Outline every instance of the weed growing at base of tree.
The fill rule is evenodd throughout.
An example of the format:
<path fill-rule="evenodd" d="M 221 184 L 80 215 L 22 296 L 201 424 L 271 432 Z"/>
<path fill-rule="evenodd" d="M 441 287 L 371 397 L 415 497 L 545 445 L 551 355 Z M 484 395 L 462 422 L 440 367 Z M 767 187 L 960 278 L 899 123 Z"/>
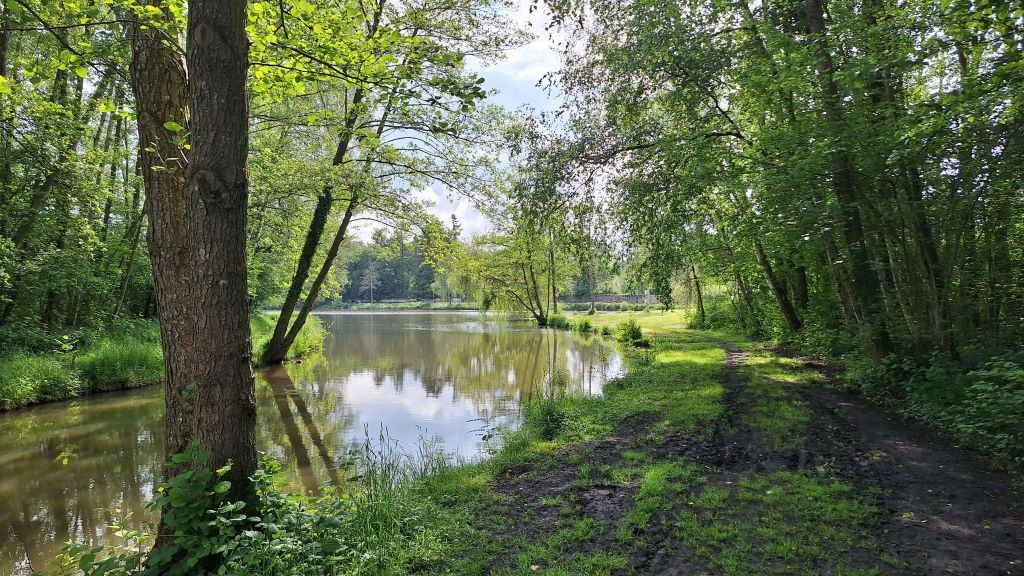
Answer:
<path fill-rule="evenodd" d="M 572 326 L 568 318 L 563 315 L 557 314 L 550 315 L 547 320 L 547 326 L 554 329 L 567 330 L 571 329 Z"/>

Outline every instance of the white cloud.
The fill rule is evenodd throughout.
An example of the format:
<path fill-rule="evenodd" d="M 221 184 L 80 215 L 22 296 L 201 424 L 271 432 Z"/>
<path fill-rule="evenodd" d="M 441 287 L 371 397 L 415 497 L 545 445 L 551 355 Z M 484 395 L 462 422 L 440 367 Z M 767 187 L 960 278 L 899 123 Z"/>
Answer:
<path fill-rule="evenodd" d="M 543 3 L 531 12 L 532 0 L 519 0 L 510 14 L 511 23 L 530 30 L 535 36 L 529 43 L 507 52 L 505 59 L 486 67 L 478 67 L 477 71 L 485 78 L 485 87 L 496 92 L 489 100 L 510 109 L 528 108 L 540 111 L 554 110 L 559 104 L 561 99 L 557 91 L 553 93 L 537 85 L 546 74 L 558 70 L 561 64 L 558 43 L 565 43 L 565 37 L 557 32 L 553 34 L 544 28 L 551 22 L 550 14 Z M 469 199 L 452 193 L 439 183 L 415 192 L 415 198 L 434 204 L 428 211 L 447 224 L 454 213 L 462 227 L 462 238 L 467 239 L 491 228 L 491 223 L 477 210 Z M 353 222 L 353 235 L 364 242 L 370 239 L 374 230 L 382 228 L 382 224 L 367 220 Z"/>
<path fill-rule="evenodd" d="M 415 199 L 429 204 L 427 211 L 441 220 L 445 224 L 449 223 L 453 214 L 457 217 L 462 229 L 462 239 L 468 239 L 474 235 L 487 231 L 491 226 L 486 217 L 478 211 L 470 200 L 458 194 L 452 194 L 443 185 L 438 184 L 421 188 L 413 193 Z M 369 242 L 375 230 L 386 228 L 386 225 L 374 220 L 356 218 L 351 225 L 352 236 L 363 242 Z"/>
<path fill-rule="evenodd" d="M 485 86 L 498 92 L 491 100 L 513 109 L 525 106 L 539 110 L 550 110 L 556 106 L 559 99 L 557 94 L 552 94 L 537 85 L 546 74 L 557 70 L 560 66 L 560 58 L 557 48 L 563 37 L 557 33 L 553 35 L 545 29 L 550 20 L 550 14 L 543 5 L 530 12 L 531 0 L 520 0 L 509 16 L 513 23 L 530 31 L 535 36 L 530 42 L 507 52 L 505 59 L 479 70 L 486 80 Z"/>

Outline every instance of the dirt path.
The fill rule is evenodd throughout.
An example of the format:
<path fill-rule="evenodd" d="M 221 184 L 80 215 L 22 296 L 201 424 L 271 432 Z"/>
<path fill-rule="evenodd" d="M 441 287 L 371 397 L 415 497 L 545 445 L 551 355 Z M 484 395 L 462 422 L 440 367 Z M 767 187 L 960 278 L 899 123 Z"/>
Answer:
<path fill-rule="evenodd" d="M 1008 475 L 994 470 L 978 458 L 954 447 L 930 431 L 890 415 L 853 394 L 815 386 L 804 390 L 817 419 L 831 425 L 835 435 L 850 448 L 844 451 L 844 469 L 839 472 L 861 486 L 877 486 L 885 489 L 884 503 L 890 515 L 883 529 L 890 547 L 921 574 L 962 574 L 967 575 L 1024 574 L 1024 496 L 1017 481 Z"/>
<path fill-rule="evenodd" d="M 554 531 L 592 520 L 595 527 L 578 539 L 562 538 L 552 557 L 569 558 L 611 552 L 628 560 L 606 573 L 684 575 L 717 574 L 789 574 L 790 564 L 772 561 L 760 568 L 746 564 L 732 571 L 718 558 L 733 546 L 772 547 L 776 542 L 723 538 L 720 548 L 707 549 L 707 541 L 688 540 L 679 517 L 692 518 L 697 531 L 729 517 L 721 531 L 748 522 L 759 531 L 767 530 L 754 517 L 776 513 L 753 508 L 750 492 L 736 486 L 793 472 L 853 487 L 851 498 L 866 497 L 877 511 L 863 529 L 863 543 L 853 531 L 841 550 L 798 564 L 801 573 L 897 574 L 1024 575 L 1024 496 L 1009 475 L 991 470 L 983 461 L 948 445 L 932 433 L 888 415 L 857 396 L 817 384 L 789 388 L 787 401 L 805 406 L 809 413 L 800 445 L 780 450 L 767 432 L 751 424 L 759 407 L 750 387 L 746 353 L 720 341 L 727 354 L 720 379 L 725 388 L 722 415 L 696 433 L 663 435 L 656 432 L 658 418 L 654 413 L 632 416 L 609 437 L 571 446 L 543 464 L 510 469 L 495 488 L 509 504 L 510 521 L 503 539 L 517 543 L 491 567 L 497 572 L 519 573 L 508 568 L 515 549 L 533 542 L 549 541 Z M 699 482 L 670 484 L 645 522 L 626 530 L 644 504 L 643 480 L 621 473 L 641 453 L 649 469 L 668 462 L 692 462 L 700 476 Z M 701 508 L 699 498 L 714 491 L 735 504 L 731 512 L 717 504 Z M 540 562 L 526 570 L 541 571 L 552 568 Z M 893 560 L 879 564 L 879 554 Z"/>

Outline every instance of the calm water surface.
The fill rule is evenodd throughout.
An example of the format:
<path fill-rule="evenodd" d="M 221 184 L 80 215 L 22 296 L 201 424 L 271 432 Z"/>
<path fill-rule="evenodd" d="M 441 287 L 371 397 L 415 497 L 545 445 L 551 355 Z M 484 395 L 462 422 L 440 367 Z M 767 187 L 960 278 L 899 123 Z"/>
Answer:
<path fill-rule="evenodd" d="M 322 358 L 257 373 L 258 447 L 282 462 L 289 482 L 295 490 L 309 490 L 346 474 L 335 465 L 351 447 L 361 445 L 367 432 L 376 437 L 382 429 L 410 452 L 423 440 L 469 459 L 481 456 L 487 448 L 486 432 L 516 425 L 521 403 L 546 390 L 552 370 L 563 370 L 570 376 L 567 393 L 600 394 L 604 381 L 621 373 L 622 360 L 611 344 L 567 332 L 538 330 L 529 323 L 473 313 L 344 313 L 320 315 L 329 331 Z M 143 507 L 152 497 L 162 461 L 162 389 L 154 387 L 0 414 L 0 576 L 18 575 L 53 568 L 53 559 L 67 540 L 109 543 L 108 525 L 128 513 L 136 526 L 154 519 Z"/>

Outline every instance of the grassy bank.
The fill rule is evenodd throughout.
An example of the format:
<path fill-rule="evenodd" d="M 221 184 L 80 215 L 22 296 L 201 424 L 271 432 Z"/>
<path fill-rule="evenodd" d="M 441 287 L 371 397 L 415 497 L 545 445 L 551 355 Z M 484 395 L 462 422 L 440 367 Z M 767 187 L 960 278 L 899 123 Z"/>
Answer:
<path fill-rule="evenodd" d="M 19 351 L 0 357 L 0 411 L 37 404 L 64 400 L 92 393 L 127 389 L 157 383 L 163 378 L 163 362 L 158 323 L 139 320 L 119 323 L 104 330 L 82 333 L 73 340 L 69 337 L 60 342 L 55 351 L 30 353 Z M 301 357 L 319 350 L 327 333 L 317 319 L 311 316 L 289 351 L 289 358 Z M 271 315 L 260 313 L 252 316 L 251 325 L 254 351 L 262 348 L 270 338 L 274 325 Z"/>
<path fill-rule="evenodd" d="M 283 495 L 264 485 L 261 522 L 250 529 L 229 530 L 210 537 L 213 548 L 228 550 L 229 574 L 438 574 L 557 575 L 646 573 L 650 562 L 685 551 L 695 573 L 879 575 L 898 561 L 880 548 L 870 529 L 881 512 L 877 499 L 834 477 L 829 469 L 733 471 L 715 450 L 729 451 L 736 425 L 732 410 L 745 405 L 750 426 L 768 450 L 794 451 L 804 444 L 810 417 L 793 399 L 793 389 L 816 381 L 817 375 L 797 363 L 767 355 L 751 355 L 727 375 L 727 350 L 750 349 L 751 343 L 717 334 L 683 330 L 687 318 L 680 313 L 590 315 L 595 331 L 616 332 L 630 318 L 637 320 L 650 347 L 623 346 L 630 369 L 627 375 L 607 385 L 602 397 L 549 397 L 525 406 L 523 427 L 507 434 L 501 447 L 486 461 L 461 466 L 440 454 L 407 458 L 397 451 L 374 452 L 370 444 L 357 461 L 359 484 L 317 499 Z M 729 377 L 750 380 L 739 398 L 729 387 Z"/>

